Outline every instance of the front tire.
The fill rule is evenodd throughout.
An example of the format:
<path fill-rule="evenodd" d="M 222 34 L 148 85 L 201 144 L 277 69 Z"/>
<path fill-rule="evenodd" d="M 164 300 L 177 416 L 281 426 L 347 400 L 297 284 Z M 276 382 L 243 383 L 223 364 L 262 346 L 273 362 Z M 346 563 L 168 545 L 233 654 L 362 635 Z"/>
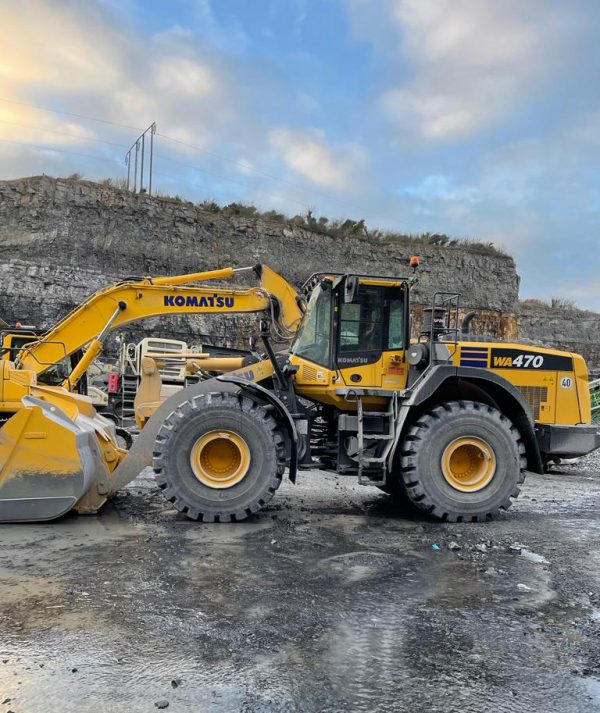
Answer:
<path fill-rule="evenodd" d="M 525 477 L 525 450 L 519 432 L 503 414 L 494 407 L 473 401 L 457 401 L 438 405 L 421 415 L 408 432 L 402 446 L 401 459 L 401 473 L 407 496 L 416 507 L 437 519 L 453 522 L 486 520 L 509 508 L 513 498 L 517 497 Z"/>
<path fill-rule="evenodd" d="M 285 453 L 284 442 L 277 423 L 262 406 L 243 396 L 226 393 L 201 394 L 183 403 L 165 420 L 156 437 L 154 456 L 154 467 L 157 483 L 165 498 L 191 519 L 206 522 L 227 522 L 243 520 L 262 509 L 272 498 L 280 484 L 285 466 Z"/>

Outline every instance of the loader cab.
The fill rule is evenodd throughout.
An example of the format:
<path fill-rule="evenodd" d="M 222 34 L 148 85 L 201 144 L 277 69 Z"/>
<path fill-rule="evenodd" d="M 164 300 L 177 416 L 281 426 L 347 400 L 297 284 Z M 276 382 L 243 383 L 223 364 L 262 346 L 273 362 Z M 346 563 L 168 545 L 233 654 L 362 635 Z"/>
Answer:
<path fill-rule="evenodd" d="M 406 380 L 405 352 L 409 341 L 409 285 L 408 280 L 357 275 L 322 275 L 311 292 L 305 317 L 291 350 L 291 361 L 299 367 L 295 383 L 311 391 L 345 387 L 389 389 L 405 388 Z"/>

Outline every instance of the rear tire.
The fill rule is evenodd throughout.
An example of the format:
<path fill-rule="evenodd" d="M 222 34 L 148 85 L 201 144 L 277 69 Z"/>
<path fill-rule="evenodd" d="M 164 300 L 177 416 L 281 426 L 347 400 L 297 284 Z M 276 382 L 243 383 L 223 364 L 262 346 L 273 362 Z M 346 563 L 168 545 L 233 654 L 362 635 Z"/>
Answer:
<path fill-rule="evenodd" d="M 509 508 L 513 498 L 517 497 L 525 477 L 525 449 L 518 431 L 504 415 L 494 407 L 473 401 L 457 401 L 438 405 L 421 415 L 408 432 L 402 446 L 400 463 L 401 473 L 407 496 L 416 507 L 437 519 L 453 522 L 486 520 Z"/>
<path fill-rule="evenodd" d="M 154 468 L 158 485 L 166 499 L 191 519 L 206 522 L 227 522 L 243 520 L 262 509 L 272 498 L 280 484 L 285 466 L 285 446 L 277 422 L 259 405 L 245 397 L 227 393 L 201 394 L 183 403 L 165 420 L 156 437 L 154 455 Z M 231 478 L 220 483 L 218 479 L 224 477 L 218 467 L 212 472 L 214 486 L 206 484 L 211 482 L 211 463 L 223 464 L 223 442 L 226 462 L 229 457 L 228 444 L 217 436 L 221 433 L 229 435 L 232 443 L 241 444 L 244 454 L 244 464 L 233 469 Z M 198 455 L 199 444 L 208 454 L 207 458 Z M 202 470 L 202 463 L 208 463 L 206 472 Z M 240 480 L 240 466 L 244 472 Z M 232 446 L 234 453 L 237 446 Z"/>

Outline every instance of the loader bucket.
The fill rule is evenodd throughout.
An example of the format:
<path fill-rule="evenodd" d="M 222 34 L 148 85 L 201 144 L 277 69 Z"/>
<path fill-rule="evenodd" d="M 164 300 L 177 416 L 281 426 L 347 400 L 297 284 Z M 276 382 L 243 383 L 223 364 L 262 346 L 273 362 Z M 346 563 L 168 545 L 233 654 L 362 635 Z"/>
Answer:
<path fill-rule="evenodd" d="M 22 398 L 23 408 L 10 418 L 0 430 L 0 522 L 45 521 L 59 517 L 75 507 L 88 493 L 93 492 L 95 509 L 106 499 L 97 493 L 109 491 L 109 467 L 96 434 L 105 427 L 105 419 L 96 420 L 88 415 L 79 413 L 73 418 L 54 403 L 31 396 Z"/>

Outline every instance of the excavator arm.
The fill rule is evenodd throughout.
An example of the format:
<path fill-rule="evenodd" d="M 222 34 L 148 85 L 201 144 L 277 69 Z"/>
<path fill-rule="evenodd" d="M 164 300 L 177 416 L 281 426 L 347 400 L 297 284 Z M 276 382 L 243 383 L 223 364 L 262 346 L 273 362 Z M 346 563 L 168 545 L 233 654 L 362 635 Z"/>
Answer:
<path fill-rule="evenodd" d="M 302 300 L 291 285 L 282 277 L 264 264 L 249 268 L 230 268 L 168 277 L 146 278 L 139 280 L 127 280 L 95 293 L 36 341 L 29 343 L 19 356 L 19 367 L 40 374 L 69 355 L 88 344 L 85 354 L 63 385 L 72 389 L 102 350 L 102 343 L 109 332 L 132 322 L 149 317 L 178 314 L 225 314 L 270 311 L 278 335 L 288 339 L 294 335 L 301 321 L 304 309 Z M 191 284 L 205 281 L 230 279 L 238 273 L 253 271 L 261 282 L 259 286 L 244 289 Z"/>

